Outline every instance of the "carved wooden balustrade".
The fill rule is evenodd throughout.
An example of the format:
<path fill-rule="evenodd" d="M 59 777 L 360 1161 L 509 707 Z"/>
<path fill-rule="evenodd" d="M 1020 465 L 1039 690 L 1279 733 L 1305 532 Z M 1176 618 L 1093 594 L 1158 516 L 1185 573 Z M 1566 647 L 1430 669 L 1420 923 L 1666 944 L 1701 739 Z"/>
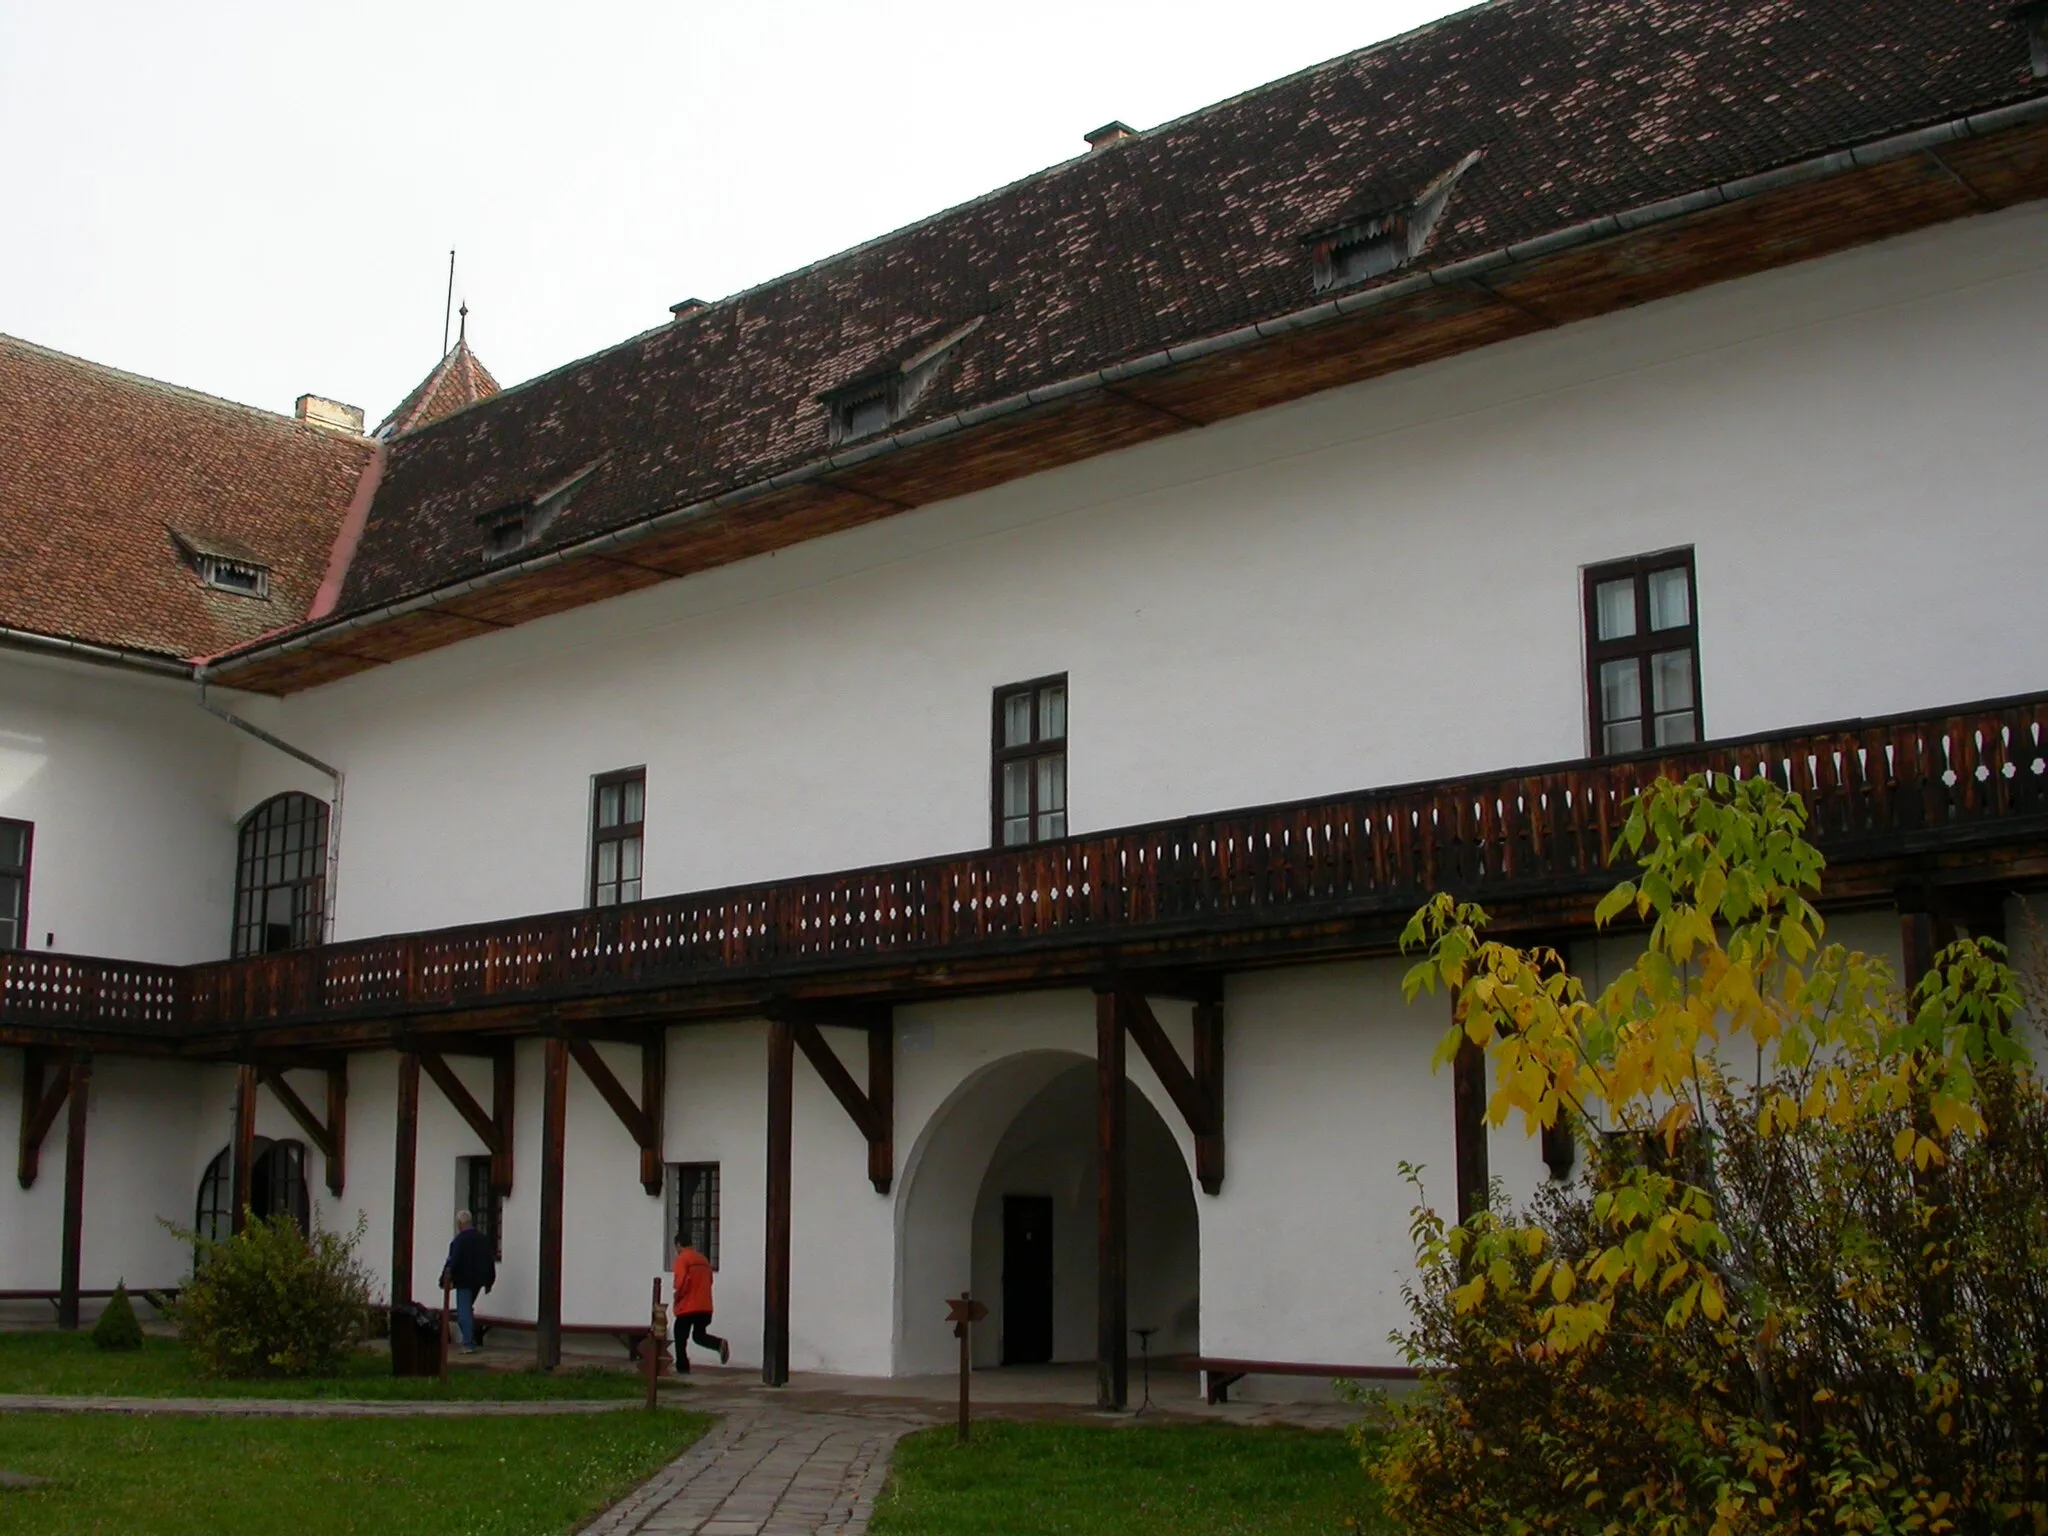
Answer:
<path fill-rule="evenodd" d="M 215 1033 L 247 1026 L 412 1013 L 976 955 L 1156 938 L 1406 910 L 1438 888 L 1496 903 L 1597 889 L 1614 878 L 1604 862 L 1635 791 L 1661 774 L 1767 775 L 1805 798 L 1814 838 L 1836 864 L 2048 837 L 2048 693 L 1935 712 L 1845 723 L 1664 753 L 1570 763 L 1244 810 L 1085 835 L 1017 851 L 987 851 L 768 883 L 178 968 L 30 953 L 0 956 L 0 1023 L 71 1023 L 134 1033 Z"/>

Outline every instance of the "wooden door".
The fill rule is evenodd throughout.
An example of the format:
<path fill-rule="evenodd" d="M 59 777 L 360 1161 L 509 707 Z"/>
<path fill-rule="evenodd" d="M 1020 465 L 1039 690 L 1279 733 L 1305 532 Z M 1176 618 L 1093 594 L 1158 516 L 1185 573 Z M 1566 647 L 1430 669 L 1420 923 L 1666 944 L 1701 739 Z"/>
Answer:
<path fill-rule="evenodd" d="M 1002 1361 L 1005 1365 L 1050 1362 L 1053 1356 L 1053 1202 L 1049 1196 L 1005 1195 L 1004 1204 Z"/>

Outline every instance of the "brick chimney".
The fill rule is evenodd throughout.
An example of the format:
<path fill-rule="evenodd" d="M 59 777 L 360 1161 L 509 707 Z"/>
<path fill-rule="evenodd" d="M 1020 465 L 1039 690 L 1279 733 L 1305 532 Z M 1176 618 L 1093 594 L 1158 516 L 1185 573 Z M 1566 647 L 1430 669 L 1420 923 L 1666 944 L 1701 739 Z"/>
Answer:
<path fill-rule="evenodd" d="M 709 308 L 709 303 L 700 298 L 690 297 L 670 306 L 670 312 L 676 321 L 685 320 Z"/>
<path fill-rule="evenodd" d="M 297 420 L 316 426 L 360 435 L 364 432 L 365 418 L 362 408 L 311 394 L 303 394 L 296 401 L 295 416 Z"/>
<path fill-rule="evenodd" d="M 1084 136 L 1092 152 L 1103 150 L 1115 144 L 1136 136 L 1136 132 L 1123 122 L 1114 120 Z"/>

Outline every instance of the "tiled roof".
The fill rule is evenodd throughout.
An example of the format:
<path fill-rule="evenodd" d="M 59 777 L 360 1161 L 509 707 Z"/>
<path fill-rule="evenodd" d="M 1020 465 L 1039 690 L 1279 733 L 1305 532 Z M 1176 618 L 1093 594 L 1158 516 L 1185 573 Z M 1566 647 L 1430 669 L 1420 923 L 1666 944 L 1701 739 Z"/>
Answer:
<path fill-rule="evenodd" d="M 416 429 L 443 418 L 460 409 L 499 394 L 500 385 L 469 348 L 465 337 L 459 340 L 401 404 L 377 427 L 375 436 L 387 438 Z"/>
<path fill-rule="evenodd" d="M 94 364 L 0 335 L 0 591 L 0 626 L 183 659 L 209 655 L 301 619 L 321 580 L 339 522 L 373 449 L 368 441 Z M 261 561 L 271 570 L 267 601 L 208 589 L 178 547 L 179 538 L 195 551 Z"/>
<path fill-rule="evenodd" d="M 359 612 L 482 572 L 477 519 L 609 456 L 548 531 L 542 547 L 564 546 L 816 461 L 829 450 L 824 391 L 870 372 L 922 336 L 982 316 L 921 395 L 904 428 L 1316 303 L 1305 236 L 1409 199 L 1473 150 L 1484 154 L 1459 181 L 1421 263 L 1436 266 L 1836 149 L 2037 95 L 2026 41 L 2005 0 L 1495 0 L 1393 41 L 1336 60 L 1061 165 L 894 234 L 721 302 L 395 440 L 336 611 Z"/>

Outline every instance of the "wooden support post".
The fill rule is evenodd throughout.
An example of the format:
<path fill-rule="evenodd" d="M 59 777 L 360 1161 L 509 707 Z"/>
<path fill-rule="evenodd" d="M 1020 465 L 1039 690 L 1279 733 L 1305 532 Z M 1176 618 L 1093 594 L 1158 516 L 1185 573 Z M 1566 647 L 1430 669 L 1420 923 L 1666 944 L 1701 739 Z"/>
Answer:
<path fill-rule="evenodd" d="M 390 1301 L 393 1309 L 411 1304 L 413 1297 L 416 1175 L 420 1066 L 417 1054 L 402 1050 L 398 1056 L 398 1072 L 395 1135 L 392 1258 Z"/>
<path fill-rule="evenodd" d="M 65 1331 L 79 1328 L 81 1260 L 87 1121 L 92 1060 L 89 1055 L 79 1054 L 71 1063 L 69 1077 L 69 1100 L 63 1198 L 62 1246 L 57 1326 Z"/>
<path fill-rule="evenodd" d="M 30 1046 L 25 1051 L 18 1162 L 18 1182 L 23 1189 L 31 1188 L 39 1175 L 41 1147 L 70 1089 L 71 1069 L 68 1061 L 55 1061 L 55 1071 L 46 1084 L 45 1073 L 52 1060 L 44 1051 Z"/>
<path fill-rule="evenodd" d="M 1212 1196 L 1220 1193 L 1225 1171 L 1225 1064 L 1223 1004 L 1220 995 L 1213 1001 L 1197 1002 L 1193 1007 L 1193 1077 L 1209 1111 L 1209 1128 L 1195 1137 L 1196 1175 L 1204 1191 Z"/>
<path fill-rule="evenodd" d="M 641 1106 L 648 1134 L 640 1149 L 640 1178 L 645 1192 L 651 1196 L 660 1196 L 664 1180 L 663 1139 L 665 1115 L 665 1063 L 666 1029 L 656 1025 L 641 1043 Z"/>
<path fill-rule="evenodd" d="M 1119 1411 L 1128 1404 L 1127 1290 L 1127 1130 L 1125 1028 L 1123 1001 L 1115 990 L 1096 993 L 1098 1092 L 1098 1211 L 1098 1407 Z"/>
<path fill-rule="evenodd" d="M 492 1150 L 491 1177 L 493 1190 L 501 1198 L 511 1193 L 514 1181 L 514 1108 L 516 1084 L 515 1051 L 511 1041 L 502 1041 L 493 1047 L 493 1120 L 497 1130 L 497 1140 Z"/>
<path fill-rule="evenodd" d="M 768 1086 L 766 1167 L 767 1185 L 766 1246 L 764 1273 L 764 1326 L 763 1381 L 771 1387 L 787 1385 L 789 1370 L 792 1145 L 794 1045 L 793 1027 L 786 1020 L 770 1019 L 768 1029 Z"/>
<path fill-rule="evenodd" d="M 881 1020 L 868 1024 L 868 1098 L 873 1124 L 868 1143 L 868 1174 L 876 1193 L 888 1195 L 893 1181 L 894 1074 L 893 1069 L 894 1028 L 892 1019 L 885 1013 Z"/>
<path fill-rule="evenodd" d="M 337 1056 L 325 1069 L 328 1146 L 323 1149 L 325 1158 L 325 1180 L 332 1196 L 341 1197 L 345 1188 L 348 1075 L 348 1059 L 345 1054 Z"/>
<path fill-rule="evenodd" d="M 1487 1206 L 1490 1181 L 1486 1118 L 1486 1063 L 1484 1050 L 1468 1038 L 1461 1039 L 1453 1061 L 1453 1100 L 1456 1192 L 1458 1220 L 1462 1223 Z M 1462 1011 L 1454 1002 L 1454 1019 L 1462 1025 Z"/>
<path fill-rule="evenodd" d="M 1935 890 L 1924 883 L 1915 882 L 1899 886 L 1896 895 L 1896 906 L 1900 917 L 1901 981 L 1909 993 L 1916 988 L 1933 967 L 1936 954 L 1956 939 L 1955 926 Z"/>
<path fill-rule="evenodd" d="M 569 1044 L 560 1036 L 549 1036 L 545 1042 L 538 1295 L 536 1361 L 541 1369 L 554 1369 L 561 1359 L 563 1215 L 563 1171 L 569 1067 Z"/>
<path fill-rule="evenodd" d="M 257 1069 L 252 1065 L 243 1065 L 238 1070 L 235 1104 L 235 1118 L 231 1162 L 231 1231 L 239 1234 L 245 1227 L 252 1195 L 255 1128 L 257 1100 Z"/>

